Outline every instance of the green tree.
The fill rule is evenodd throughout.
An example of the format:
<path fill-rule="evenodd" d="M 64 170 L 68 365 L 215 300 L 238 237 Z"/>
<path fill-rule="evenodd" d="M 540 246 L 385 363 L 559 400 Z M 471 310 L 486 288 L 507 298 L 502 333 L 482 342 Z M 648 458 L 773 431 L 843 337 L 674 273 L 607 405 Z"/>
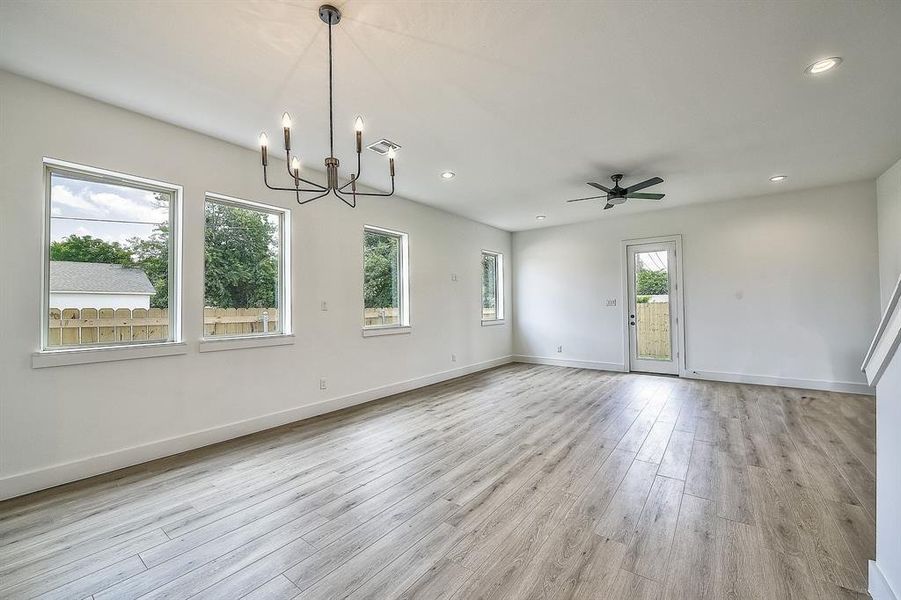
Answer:
<path fill-rule="evenodd" d="M 659 295 L 668 294 L 668 273 L 664 270 L 652 270 L 643 268 L 638 271 L 636 280 L 637 286 L 636 293 L 640 295 Z"/>
<path fill-rule="evenodd" d="M 228 308 L 274 307 L 277 301 L 278 271 L 276 225 L 270 222 L 266 214 L 251 210 L 208 202 L 206 207 L 205 260 L 205 301 L 208 306 Z"/>
<path fill-rule="evenodd" d="M 497 257 L 483 253 L 482 258 L 482 307 L 486 309 L 496 308 L 497 298 L 497 292 L 496 288 L 497 278 Z"/>
<path fill-rule="evenodd" d="M 399 306 L 397 283 L 396 275 L 399 270 L 399 238 L 366 231 L 364 238 L 364 307 L 369 308 L 383 308 Z"/>
<path fill-rule="evenodd" d="M 57 261 L 89 262 L 98 263 L 130 265 L 132 261 L 130 250 L 117 242 L 108 242 L 102 239 L 93 237 L 89 235 L 81 236 L 73 234 L 62 240 L 50 242 L 50 260 Z"/>
<path fill-rule="evenodd" d="M 143 270 L 148 277 L 156 292 L 149 301 L 152 308 L 167 308 L 169 304 L 169 225 L 166 221 L 156 227 L 149 237 L 145 238 L 134 237 L 128 240 L 128 249 L 132 258 L 132 263 Z"/>

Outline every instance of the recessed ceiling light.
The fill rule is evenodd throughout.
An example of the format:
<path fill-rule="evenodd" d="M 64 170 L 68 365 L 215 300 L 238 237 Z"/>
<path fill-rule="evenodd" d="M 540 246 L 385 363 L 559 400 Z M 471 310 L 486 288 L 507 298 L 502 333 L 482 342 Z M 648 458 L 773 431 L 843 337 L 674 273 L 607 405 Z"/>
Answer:
<path fill-rule="evenodd" d="M 534 218 L 536 218 L 536 220 L 541 221 L 546 219 L 546 215 L 538 215 Z"/>
<path fill-rule="evenodd" d="M 441 173 L 441 177 L 444 179 L 451 179 L 455 177 L 455 173 L 451 171 L 446 171 Z"/>
<path fill-rule="evenodd" d="M 842 57 L 829 57 L 817 61 L 808 66 L 805 70 L 805 73 L 811 75 L 818 75 L 831 70 L 839 66 L 842 62 Z"/>
<path fill-rule="evenodd" d="M 779 182 L 783 181 L 787 179 L 787 175 L 777 175 L 770 177 L 770 181 L 773 182 Z"/>

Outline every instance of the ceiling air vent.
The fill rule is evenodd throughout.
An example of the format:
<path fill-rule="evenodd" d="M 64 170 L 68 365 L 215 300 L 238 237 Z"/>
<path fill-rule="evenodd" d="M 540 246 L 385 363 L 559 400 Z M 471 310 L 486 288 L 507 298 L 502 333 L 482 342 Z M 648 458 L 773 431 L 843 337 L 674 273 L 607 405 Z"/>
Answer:
<path fill-rule="evenodd" d="M 367 146 L 371 150 L 375 152 L 380 155 L 386 155 L 391 148 L 398 150 L 401 146 L 395 143 L 385 139 L 382 139 L 378 141 Z"/>

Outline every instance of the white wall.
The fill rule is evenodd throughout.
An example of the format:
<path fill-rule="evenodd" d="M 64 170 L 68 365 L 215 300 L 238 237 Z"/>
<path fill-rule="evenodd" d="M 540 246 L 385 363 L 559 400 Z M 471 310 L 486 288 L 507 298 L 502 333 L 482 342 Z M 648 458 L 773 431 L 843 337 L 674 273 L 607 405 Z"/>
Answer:
<path fill-rule="evenodd" d="M 480 251 L 484 248 L 510 254 L 511 234 L 403 199 L 362 200 L 355 211 L 332 199 L 298 208 L 291 196 L 263 189 L 258 156 L 251 151 L 0 71 L 0 160 L 0 315 L 0 431 L 0 498 L 276 424 L 505 360 L 511 350 L 511 325 L 480 327 Z M 31 353 L 39 348 L 42 239 L 42 159 L 46 156 L 184 185 L 184 336 L 190 347 L 187 355 L 32 370 Z M 207 191 L 293 208 L 294 345 L 197 354 L 197 343 L 202 331 L 203 199 Z M 410 245 L 412 334 L 370 338 L 361 337 L 362 281 L 362 225 L 371 224 L 408 232 Z M 319 390 L 319 377 L 328 378 L 328 391 Z M 328 312 L 320 312 L 320 301 L 328 301 Z M 402 187 L 403 162 L 397 166 Z"/>
<path fill-rule="evenodd" d="M 901 272 L 901 159 L 877 179 L 878 232 L 879 254 L 879 267 L 881 298 L 881 306 L 885 307 Z"/>
<path fill-rule="evenodd" d="M 150 294 L 109 294 L 66 292 L 50 292 L 50 307 L 62 309 L 69 308 L 126 308 L 130 309 L 139 308 L 148 309 L 150 305 Z"/>
<path fill-rule="evenodd" d="M 877 384 L 877 404 L 876 408 L 877 436 L 876 456 L 877 460 L 876 500 L 877 520 L 876 543 L 876 562 L 879 572 L 875 577 L 871 568 L 870 592 L 875 600 L 893 600 L 891 595 L 875 593 L 883 588 L 878 586 L 879 575 L 897 598 L 901 598 L 901 505 L 901 470 L 898 465 L 901 460 L 901 437 L 898 433 L 901 428 L 901 352 L 897 352 Z M 877 585 L 873 586 L 875 578 Z"/>
<path fill-rule="evenodd" d="M 898 433 L 901 429 L 901 352 L 897 352 L 877 384 L 877 480 L 876 484 L 877 502 L 876 563 L 870 568 L 870 592 L 875 600 L 888 600 L 901 597 L 901 513 L 898 509 L 901 503 L 901 439 Z M 901 160 L 877 179 L 879 266 L 882 307 L 886 307 L 901 273 Z"/>
<path fill-rule="evenodd" d="M 861 182 L 800 192 L 699 205 L 632 215 L 607 214 L 593 222 L 514 233 L 514 296 L 516 300 L 514 354 L 556 360 L 600 368 L 624 368 L 623 337 L 622 240 L 682 233 L 687 367 L 706 377 L 867 391 L 859 368 L 878 320 L 878 296 L 875 183 Z M 617 307 L 605 307 L 606 299 L 617 299 Z"/>

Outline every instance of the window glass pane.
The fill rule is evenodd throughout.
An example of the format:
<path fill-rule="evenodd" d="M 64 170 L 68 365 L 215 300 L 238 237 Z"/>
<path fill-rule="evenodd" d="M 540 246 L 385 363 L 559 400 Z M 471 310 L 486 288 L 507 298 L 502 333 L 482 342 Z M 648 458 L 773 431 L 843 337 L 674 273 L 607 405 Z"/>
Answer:
<path fill-rule="evenodd" d="M 239 205 L 208 200 L 205 206 L 205 273 L 204 337 L 274 334 L 282 332 L 282 323 L 279 317 L 280 258 L 281 230 L 280 215 Z"/>
<path fill-rule="evenodd" d="M 400 289 L 401 285 L 401 240 L 398 236 L 366 230 L 364 236 L 364 327 L 401 325 Z"/>
<path fill-rule="evenodd" d="M 486 253 L 482 253 L 482 320 L 494 320 L 498 318 L 498 291 L 497 287 L 498 277 L 498 259 L 497 255 Z"/>
<path fill-rule="evenodd" d="M 132 186 L 125 183 L 93 180 L 59 173 L 50 173 L 49 316 L 47 346 L 52 348 L 91 345 L 128 344 L 139 342 L 169 340 L 170 216 L 171 194 Z"/>

